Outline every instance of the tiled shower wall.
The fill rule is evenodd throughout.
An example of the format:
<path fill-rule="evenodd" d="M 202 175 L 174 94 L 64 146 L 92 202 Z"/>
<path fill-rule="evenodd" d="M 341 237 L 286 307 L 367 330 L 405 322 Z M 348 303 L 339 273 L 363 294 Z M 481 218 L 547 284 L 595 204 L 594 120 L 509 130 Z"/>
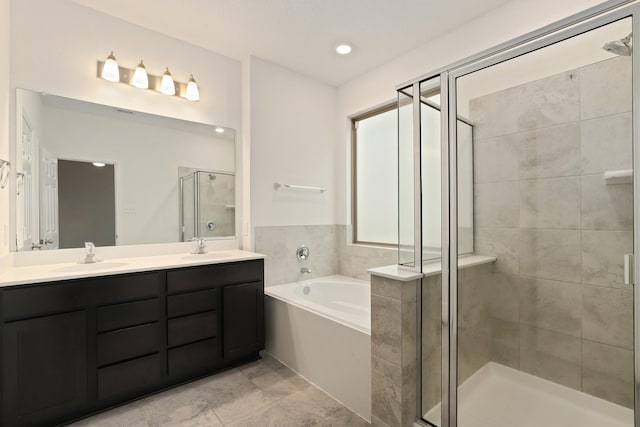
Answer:
<path fill-rule="evenodd" d="M 631 184 L 607 185 L 602 177 L 605 170 L 631 169 L 631 58 L 618 57 L 474 99 L 470 104 L 470 118 L 474 122 L 475 188 L 475 253 L 497 256 L 490 291 L 488 343 L 478 342 L 479 351 L 487 350 L 491 360 L 629 407 L 633 404 L 632 319 L 632 289 L 623 283 L 623 254 L 632 252 L 632 188 Z"/>
<path fill-rule="evenodd" d="M 368 268 L 397 264 L 397 254 L 396 250 L 348 244 L 348 238 L 351 234 L 351 227 L 343 225 L 304 225 L 302 226 L 261 226 L 255 227 L 255 251 L 267 255 L 265 262 L 265 285 L 269 286 L 312 278 L 338 274 L 363 280 L 369 280 Z M 296 258 L 296 249 L 303 244 L 310 248 L 310 256 L 308 260 L 300 261 Z M 303 266 L 311 269 L 311 274 L 304 274 L 299 271 Z"/>

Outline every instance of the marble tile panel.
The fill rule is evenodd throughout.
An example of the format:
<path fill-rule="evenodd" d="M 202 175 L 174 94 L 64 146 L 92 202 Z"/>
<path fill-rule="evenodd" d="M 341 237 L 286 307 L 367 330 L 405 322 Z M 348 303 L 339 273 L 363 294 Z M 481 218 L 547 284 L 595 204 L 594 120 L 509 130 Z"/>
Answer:
<path fill-rule="evenodd" d="M 402 356 L 401 351 L 402 347 L 401 326 L 401 301 L 372 295 L 371 300 L 372 311 L 371 314 L 371 328 L 372 334 L 371 339 L 372 355 L 379 357 L 398 366 L 402 365 Z"/>
<path fill-rule="evenodd" d="M 369 427 L 371 423 L 369 423 L 359 416 L 345 408 L 342 408 L 334 414 L 328 417 L 316 424 L 316 426 L 321 427 L 342 427 L 346 426 L 353 427 Z"/>
<path fill-rule="evenodd" d="M 583 299 L 582 320 L 583 338 L 588 340 L 629 349 L 633 348 L 633 291 L 583 285 Z"/>
<path fill-rule="evenodd" d="M 287 227 L 285 263 L 287 283 L 305 280 L 310 278 L 319 277 L 336 274 L 338 270 L 338 262 L 335 256 L 335 252 L 337 237 L 336 225 L 314 225 L 312 226 L 293 226 Z M 296 256 L 296 249 L 302 245 L 306 245 L 310 251 L 310 255 L 308 259 L 303 261 L 298 260 Z M 311 269 L 311 273 L 301 273 L 301 267 L 306 267 Z"/>
<path fill-rule="evenodd" d="M 580 177 L 566 177 L 562 178 L 551 178 L 520 182 L 520 226 L 532 228 L 552 228 L 579 229 L 581 222 L 581 206 Z"/>
<path fill-rule="evenodd" d="M 475 183 L 482 183 L 518 180 L 518 141 L 517 134 L 511 134 L 497 137 L 486 140 L 475 141 L 474 146 L 474 167 Z"/>
<path fill-rule="evenodd" d="M 389 425 L 378 418 L 374 416 L 372 416 L 371 425 L 374 427 L 390 427 Z"/>
<path fill-rule="evenodd" d="M 458 286 L 458 326 L 470 332 L 481 334 L 486 333 L 488 326 L 490 304 L 489 293 L 490 290 L 484 278 L 479 275 L 475 278 L 467 273 L 473 269 L 459 271 Z"/>
<path fill-rule="evenodd" d="M 582 232 L 582 283 L 600 286 L 615 287 L 626 289 L 632 289 L 632 286 L 624 284 L 624 254 L 633 253 L 633 235 L 632 231 L 590 231 L 586 230 Z"/>
<path fill-rule="evenodd" d="M 493 318 L 498 319 L 517 322 L 520 317 L 520 295 L 519 276 L 515 274 L 508 274 L 496 272 L 489 279 L 488 293 L 489 297 L 489 316 Z"/>
<path fill-rule="evenodd" d="M 577 230 L 533 229 L 520 229 L 520 272 L 522 276 L 576 283 L 581 283 L 581 232 Z"/>
<path fill-rule="evenodd" d="M 519 207 L 518 186 L 518 182 L 503 182 L 501 183 L 495 183 L 475 184 L 474 192 L 475 226 L 480 227 L 517 227 L 519 224 Z"/>
<path fill-rule="evenodd" d="M 520 133 L 519 136 L 519 179 L 531 179 L 566 176 L 580 175 L 581 165 L 580 148 L 581 150 L 580 127 L 578 121 L 569 124 Z"/>
<path fill-rule="evenodd" d="M 266 255 L 264 262 L 265 286 L 285 283 L 286 279 L 285 265 L 286 247 L 286 229 L 283 227 L 255 227 L 255 248 L 256 252 Z"/>
<path fill-rule="evenodd" d="M 594 396 L 628 407 L 633 409 L 634 388 L 633 351 L 584 340 L 583 345 L 583 391 Z"/>
<path fill-rule="evenodd" d="M 458 333 L 458 384 L 461 384 L 489 361 L 489 333 L 488 329 L 481 333 L 459 328 Z"/>
<path fill-rule="evenodd" d="M 372 419 L 378 419 L 390 426 L 401 426 L 402 404 L 401 386 L 390 379 L 379 375 L 372 375 Z"/>
<path fill-rule="evenodd" d="M 415 280 L 401 284 L 402 288 L 402 316 L 401 320 L 402 332 L 401 344 L 402 352 L 401 366 L 403 369 L 403 375 L 408 367 L 415 365 L 416 360 L 418 336 L 417 335 L 417 287 L 421 281 Z M 413 389 L 417 388 L 416 384 Z"/>
<path fill-rule="evenodd" d="M 581 358 L 582 352 L 581 339 L 572 336 L 527 325 L 521 324 L 520 337 L 520 370 L 577 390 L 581 390 Z"/>
<path fill-rule="evenodd" d="M 520 322 L 540 328 L 562 333 L 576 337 L 581 337 L 581 292 L 582 286 L 578 284 L 522 277 L 520 281 Z"/>
<path fill-rule="evenodd" d="M 371 276 L 371 294 L 374 295 L 385 297 L 393 299 L 400 300 L 402 296 L 402 287 L 403 283 L 392 279 L 385 278 L 378 276 Z"/>
<path fill-rule="evenodd" d="M 483 227 L 475 227 L 475 253 L 488 256 L 494 256 L 498 259 L 494 265 L 497 272 L 512 274 L 519 274 L 519 258 L 518 254 L 519 248 L 519 228 L 511 228 L 493 227 L 489 228 Z"/>
<path fill-rule="evenodd" d="M 300 376 L 274 359 L 268 353 L 264 352 L 262 354 L 263 359 L 249 363 L 238 368 L 255 386 L 266 394 L 278 398 L 282 398 L 308 387 L 309 383 Z"/>
<path fill-rule="evenodd" d="M 607 185 L 604 180 L 602 174 L 582 176 L 582 228 L 586 230 L 616 230 L 620 231 L 633 229 L 633 213 L 632 184 L 627 184 Z"/>
<path fill-rule="evenodd" d="M 542 128 L 570 122 L 577 122 L 580 118 L 580 87 L 579 76 L 577 70 L 571 70 L 525 84 L 517 87 L 518 109 L 517 125 L 519 130 L 529 130 Z"/>
<path fill-rule="evenodd" d="M 520 324 L 516 321 L 510 321 L 494 318 L 490 318 L 490 349 L 489 358 L 490 360 L 516 369 L 520 369 Z"/>
<path fill-rule="evenodd" d="M 313 419 L 321 420 L 334 415 L 344 407 L 341 404 L 319 389 L 315 387 L 309 387 L 278 401 L 277 405 L 283 410 L 288 413 L 293 414 L 299 419 L 306 417 Z"/>
<path fill-rule="evenodd" d="M 631 112 L 581 121 L 581 140 L 582 174 L 588 174 L 601 173 L 608 170 L 632 169 L 632 129 Z"/>
<path fill-rule="evenodd" d="M 580 78 L 580 107 L 582 120 L 631 111 L 632 105 L 632 57 L 617 56 L 617 57 L 586 66 L 579 70 Z"/>
<path fill-rule="evenodd" d="M 474 127 L 474 139 L 484 139 L 517 132 L 517 96 L 518 94 L 516 89 L 508 89 L 501 91 L 470 100 L 470 119 L 478 125 Z"/>

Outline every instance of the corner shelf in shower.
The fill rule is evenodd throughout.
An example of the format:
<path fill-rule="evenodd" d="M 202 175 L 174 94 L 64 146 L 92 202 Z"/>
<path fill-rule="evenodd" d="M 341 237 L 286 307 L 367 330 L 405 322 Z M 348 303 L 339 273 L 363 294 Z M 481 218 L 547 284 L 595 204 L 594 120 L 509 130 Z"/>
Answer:
<path fill-rule="evenodd" d="M 623 170 L 604 171 L 604 180 L 607 185 L 624 184 L 629 184 L 633 182 L 633 173 L 632 169 L 627 169 Z"/>

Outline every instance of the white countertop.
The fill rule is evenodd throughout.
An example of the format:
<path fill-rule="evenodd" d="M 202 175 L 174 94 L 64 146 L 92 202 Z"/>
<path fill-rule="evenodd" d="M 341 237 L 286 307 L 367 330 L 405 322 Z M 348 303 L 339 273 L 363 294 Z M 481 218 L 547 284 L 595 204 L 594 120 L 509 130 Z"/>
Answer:
<path fill-rule="evenodd" d="M 423 272 L 418 272 L 400 269 L 398 265 L 393 265 L 368 269 L 367 271 L 372 275 L 392 279 L 398 281 L 405 282 L 436 275 L 441 274 L 442 270 L 442 266 L 440 261 L 423 263 Z M 495 262 L 498 258 L 490 256 L 471 255 L 458 258 L 458 268 L 462 269 Z"/>
<path fill-rule="evenodd" d="M 111 275 L 176 268 L 203 265 L 241 261 L 266 258 L 261 254 L 236 249 L 228 250 L 212 251 L 202 255 L 191 255 L 187 253 L 157 255 L 153 256 L 109 259 L 93 264 L 83 264 L 71 262 L 13 267 L 9 266 L 0 275 L 0 287 L 82 278 Z"/>

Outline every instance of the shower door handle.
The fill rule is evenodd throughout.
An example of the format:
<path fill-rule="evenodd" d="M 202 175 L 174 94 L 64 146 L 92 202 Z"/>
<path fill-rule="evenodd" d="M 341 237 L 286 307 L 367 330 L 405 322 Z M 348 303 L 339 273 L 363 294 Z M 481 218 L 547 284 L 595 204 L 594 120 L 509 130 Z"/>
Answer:
<path fill-rule="evenodd" d="M 634 254 L 624 254 L 624 283 L 627 285 L 634 285 L 634 273 L 633 269 L 634 261 Z"/>

